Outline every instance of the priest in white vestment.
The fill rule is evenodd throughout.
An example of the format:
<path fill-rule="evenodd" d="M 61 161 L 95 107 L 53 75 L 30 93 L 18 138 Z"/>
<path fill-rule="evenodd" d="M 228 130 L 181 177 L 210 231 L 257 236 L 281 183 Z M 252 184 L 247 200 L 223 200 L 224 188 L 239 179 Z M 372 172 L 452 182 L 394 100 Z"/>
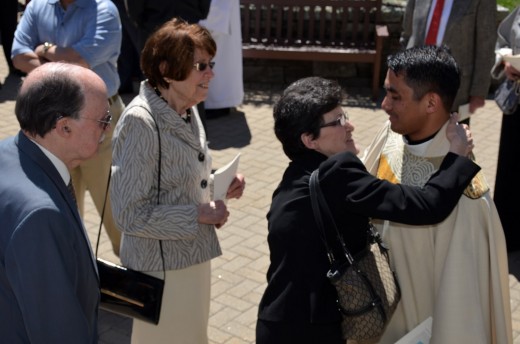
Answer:
<path fill-rule="evenodd" d="M 431 226 L 412 226 L 385 221 L 373 220 L 390 248 L 390 256 L 400 284 L 402 295 L 400 303 L 379 343 L 392 344 L 429 317 L 433 317 L 430 344 L 508 344 L 512 343 L 512 331 L 507 254 L 503 230 L 484 175 L 480 171 L 464 193 L 451 215 L 439 224 Z M 389 120 L 377 135 L 365 152 L 363 160 L 368 170 L 379 177 L 397 183 L 420 186 L 437 170 L 449 147 L 445 132 L 445 127 L 450 115 L 450 104 L 458 88 L 457 79 L 450 75 L 456 63 L 442 48 L 436 47 L 411 48 L 388 58 L 389 69 L 385 81 L 386 96 L 381 106 L 389 116 Z"/>

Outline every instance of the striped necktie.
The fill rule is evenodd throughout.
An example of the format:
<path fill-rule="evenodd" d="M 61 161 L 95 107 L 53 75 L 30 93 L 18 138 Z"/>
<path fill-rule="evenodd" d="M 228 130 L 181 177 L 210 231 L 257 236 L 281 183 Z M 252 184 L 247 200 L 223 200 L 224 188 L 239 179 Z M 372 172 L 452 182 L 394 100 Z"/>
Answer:
<path fill-rule="evenodd" d="M 71 178 L 67 186 L 68 189 L 72 197 L 72 198 L 77 205 L 76 195 L 75 194 L 75 190 L 72 182 L 72 178 Z"/>
<path fill-rule="evenodd" d="M 439 28 L 443 10 L 444 2 L 444 0 L 437 0 L 436 6 L 435 6 L 427 36 L 426 37 L 425 44 L 428 45 L 436 45 L 437 41 L 438 30 Z"/>

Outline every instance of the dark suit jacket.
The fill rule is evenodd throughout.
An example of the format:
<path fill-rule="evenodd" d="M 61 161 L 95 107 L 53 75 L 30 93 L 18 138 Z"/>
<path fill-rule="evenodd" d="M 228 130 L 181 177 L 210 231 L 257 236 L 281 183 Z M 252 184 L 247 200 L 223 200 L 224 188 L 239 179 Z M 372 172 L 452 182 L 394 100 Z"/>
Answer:
<path fill-rule="evenodd" d="M 480 96 L 486 98 L 488 94 L 491 81 L 490 71 L 495 61 L 495 55 L 494 50 L 497 37 L 496 33 L 497 29 L 496 14 L 497 7 L 496 0 L 454 0 L 453 5 L 447 25 L 443 41 L 451 50 L 453 56 L 461 69 L 461 84 L 452 110 L 457 110 L 459 106 L 468 102 L 470 96 Z M 403 31 L 401 35 L 401 43 L 405 48 L 424 45 L 428 15 L 433 0 L 408 0 L 403 23 Z"/>
<path fill-rule="evenodd" d="M 63 180 L 54 166 L 37 145 L 20 132 L 17 136 L 0 142 L 0 335 L 0 343 L 97 343 L 97 319 L 99 299 L 99 285 L 96 270 L 90 249 L 77 208 Z"/>
<path fill-rule="evenodd" d="M 337 308 L 335 290 L 326 277 L 329 265 L 325 248 L 315 223 L 309 195 L 309 179 L 313 169 L 320 168 L 320 185 L 337 224 L 351 253 L 355 254 L 365 247 L 367 240 L 366 231 L 370 217 L 387 219 L 408 224 L 423 224 L 440 222 L 450 214 L 468 183 L 480 168 L 469 160 L 449 153 L 435 176 L 430 179 L 431 184 L 419 190 L 377 179 L 368 172 L 360 160 L 351 153 L 340 153 L 326 160 L 324 156 L 315 152 L 309 152 L 291 161 L 285 172 L 282 181 L 274 192 L 271 206 L 268 215 L 268 240 L 271 263 L 267 273 L 268 284 L 259 306 L 259 319 L 270 321 L 291 321 L 304 326 L 311 323 L 340 322 L 340 314 Z M 342 257 L 338 243 L 335 257 Z"/>

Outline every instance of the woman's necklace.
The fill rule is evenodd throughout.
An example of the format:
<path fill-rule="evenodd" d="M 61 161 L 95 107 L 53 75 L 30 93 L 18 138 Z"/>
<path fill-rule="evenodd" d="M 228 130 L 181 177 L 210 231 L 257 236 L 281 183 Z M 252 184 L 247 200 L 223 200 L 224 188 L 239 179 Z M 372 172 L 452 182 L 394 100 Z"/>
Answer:
<path fill-rule="evenodd" d="M 191 121 L 191 109 L 187 109 L 185 114 L 179 114 L 179 115 L 186 123 L 190 123 Z M 155 88 L 154 86 L 154 90 L 158 97 L 168 104 L 167 100 L 163 97 L 161 93 L 156 86 Z"/>

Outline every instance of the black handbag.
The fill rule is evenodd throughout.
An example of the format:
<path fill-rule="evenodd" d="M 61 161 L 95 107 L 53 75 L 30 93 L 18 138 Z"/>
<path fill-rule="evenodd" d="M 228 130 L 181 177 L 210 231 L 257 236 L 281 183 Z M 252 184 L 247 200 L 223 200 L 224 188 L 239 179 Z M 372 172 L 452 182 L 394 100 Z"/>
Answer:
<path fill-rule="evenodd" d="M 515 113 L 518 108 L 520 101 L 520 82 L 509 79 L 505 79 L 500 85 L 497 89 L 495 93 L 495 99 L 496 103 L 503 113 L 506 115 Z"/>
<path fill-rule="evenodd" d="M 99 258 L 97 258 L 97 264 L 100 282 L 101 308 L 118 314 L 142 320 L 156 325 L 159 323 L 164 285 L 164 280 L 130 269 L 124 267 Z"/>
<path fill-rule="evenodd" d="M 157 325 L 159 323 L 163 292 L 164 288 L 164 279 L 159 278 L 115 264 L 97 257 L 98 248 L 109 186 L 111 173 L 109 172 L 107 187 L 99 229 L 96 247 L 96 259 L 100 284 L 100 308 L 125 316 L 139 319 L 143 321 Z M 161 143 L 159 129 L 154 119 L 158 134 L 159 143 L 157 204 L 159 204 L 160 185 L 161 177 Z M 164 259 L 162 245 L 162 241 L 159 241 L 159 245 L 163 267 L 163 273 L 165 277 Z"/>
<path fill-rule="evenodd" d="M 326 276 L 336 289 L 338 308 L 342 315 L 341 327 L 344 339 L 359 340 L 366 340 L 380 337 L 396 308 L 401 297 L 399 285 L 395 273 L 390 268 L 388 250 L 384 245 L 380 236 L 370 222 L 367 229 L 368 239 L 366 248 L 356 256 L 352 256 L 345 243 L 343 237 L 337 228 L 321 190 L 318 181 L 318 169 L 312 173 L 310 180 L 310 193 L 312 206 L 316 222 L 320 231 L 320 235 L 326 247 L 331 267 Z M 330 246 L 321 211 L 330 223 L 333 230 L 333 234 L 339 241 L 345 257 L 341 259 L 336 259 Z"/>

